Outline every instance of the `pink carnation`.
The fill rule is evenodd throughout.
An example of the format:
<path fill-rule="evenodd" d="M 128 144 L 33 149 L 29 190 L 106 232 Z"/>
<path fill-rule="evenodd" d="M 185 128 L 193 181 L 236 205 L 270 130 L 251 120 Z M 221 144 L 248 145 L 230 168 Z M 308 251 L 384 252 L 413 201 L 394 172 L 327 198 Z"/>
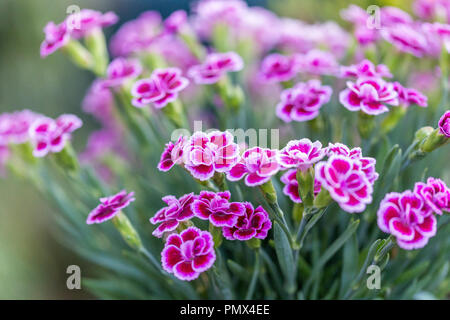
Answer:
<path fill-rule="evenodd" d="M 393 83 L 394 89 L 398 95 L 399 104 L 407 107 L 411 105 L 411 104 L 415 104 L 422 107 L 427 107 L 428 105 L 428 100 L 427 96 L 426 96 L 417 90 L 410 88 L 406 88 L 402 86 L 399 82 L 395 82 Z"/>
<path fill-rule="evenodd" d="M 23 110 L 10 113 L 6 113 L 0 114 L 0 145 L 17 144 L 21 144 L 29 141 L 29 130 L 33 122 L 42 116 L 40 115 L 28 110 Z"/>
<path fill-rule="evenodd" d="M 178 10 L 174 12 L 164 21 L 164 28 L 166 32 L 171 33 L 176 33 L 185 26 L 188 22 L 188 17 L 186 11 L 182 10 Z"/>
<path fill-rule="evenodd" d="M 359 162 L 347 157 L 339 155 L 332 155 L 327 161 L 319 162 L 315 167 L 315 177 L 321 184 L 324 188 L 328 190 L 331 196 L 340 206 L 344 210 L 350 213 L 361 212 L 365 210 L 367 204 L 372 203 L 372 197 L 373 187 L 362 170 Z"/>
<path fill-rule="evenodd" d="M 370 30 L 367 26 L 367 21 L 371 18 L 367 12 L 367 11 L 356 5 L 350 5 L 349 7 L 341 11 L 341 16 L 343 19 L 353 23 L 355 31 L 354 31 L 357 41 L 363 46 L 371 44 L 375 42 L 379 39 L 379 34 L 378 30 L 374 28 Z"/>
<path fill-rule="evenodd" d="M 107 73 L 106 78 L 103 82 L 103 85 L 110 87 L 115 87 L 123 85 L 127 80 L 134 79 L 140 75 L 142 71 L 142 67 L 139 61 L 134 59 L 117 58 L 111 62 L 107 69 Z"/>
<path fill-rule="evenodd" d="M 390 72 L 388 67 L 386 65 L 382 64 L 376 66 L 369 60 L 366 59 L 355 65 L 345 66 L 341 66 L 341 77 L 352 77 L 356 78 L 365 77 L 387 78 L 391 78 L 394 76 Z"/>
<path fill-rule="evenodd" d="M 295 55 L 290 57 L 275 53 L 269 55 L 265 57 L 261 64 L 260 73 L 261 78 L 265 81 L 270 82 L 281 82 L 288 81 L 295 77 L 299 71 L 297 58 Z"/>
<path fill-rule="evenodd" d="M 194 212 L 195 216 L 203 220 L 209 220 L 211 224 L 217 227 L 225 227 L 223 226 L 231 227 L 235 226 L 239 217 L 245 215 L 245 207 L 242 203 L 229 201 L 231 196 L 229 191 L 215 193 L 208 191 L 201 191 L 199 196 L 194 201 L 192 205 L 192 211 Z"/>
<path fill-rule="evenodd" d="M 247 202 L 243 203 L 245 207 L 245 214 L 239 217 L 235 225 L 231 227 L 223 227 L 223 236 L 228 240 L 237 240 L 244 241 L 249 240 L 253 238 L 262 239 L 266 239 L 268 232 L 272 226 L 269 216 L 262 206 L 258 206 L 255 210 L 251 203 Z"/>
<path fill-rule="evenodd" d="M 112 92 L 108 88 L 104 86 L 102 80 L 96 80 L 91 86 L 88 90 L 82 102 L 82 107 L 83 111 L 90 114 L 94 117 L 104 126 L 110 128 L 114 128 L 118 125 L 114 115 L 114 97 Z"/>
<path fill-rule="evenodd" d="M 287 168 L 298 168 L 301 170 L 305 170 L 309 168 L 314 164 L 322 159 L 326 154 L 326 150 L 322 149 L 322 145 L 319 141 L 311 142 L 308 138 L 304 138 L 300 140 L 293 140 L 288 143 L 278 154 L 278 162 L 282 167 Z"/>
<path fill-rule="evenodd" d="M 134 192 L 127 193 L 124 189 L 118 194 L 103 198 L 100 199 L 100 203 L 88 216 L 86 223 L 88 224 L 101 223 L 112 218 L 123 209 L 128 206 L 131 202 L 135 201 Z"/>
<path fill-rule="evenodd" d="M 414 192 L 419 195 L 420 195 L 427 205 L 437 214 L 442 215 L 443 211 L 450 211 L 450 190 L 444 182 L 444 181 L 430 177 L 427 181 L 427 183 L 419 182 L 415 183 Z"/>
<path fill-rule="evenodd" d="M 417 28 L 411 25 L 405 24 L 399 24 L 394 27 L 381 30 L 381 34 L 385 40 L 395 46 L 399 50 L 403 52 L 409 53 L 419 58 L 423 56 L 427 53 L 428 49 L 427 47 L 428 45 L 427 39 L 423 32 Z"/>
<path fill-rule="evenodd" d="M 273 175 L 277 173 L 280 168 L 277 157 L 278 151 L 259 147 L 254 147 L 246 150 L 243 154 L 240 162 L 233 167 L 227 174 L 228 181 L 236 181 L 241 180 L 245 175 L 245 184 L 251 187 L 261 185 L 269 181 Z"/>
<path fill-rule="evenodd" d="M 286 122 L 297 121 L 307 121 L 313 119 L 319 115 L 319 111 L 322 106 L 323 105 L 329 102 L 333 90 L 328 86 L 322 86 L 320 80 L 310 80 L 305 83 L 302 82 L 297 84 L 292 88 L 284 90 L 281 95 L 281 100 L 276 109 L 276 113 L 279 118 Z"/>
<path fill-rule="evenodd" d="M 347 88 L 340 93 L 339 100 L 344 107 L 351 111 L 358 111 L 360 110 L 371 115 L 377 115 L 389 111 L 389 110 L 386 104 L 397 106 L 399 104 L 398 95 L 394 88 L 393 84 L 385 82 L 385 81 L 379 78 L 359 78 L 356 83 L 349 81 L 347 83 Z"/>
<path fill-rule="evenodd" d="M 298 187 L 297 173 L 297 169 L 290 169 L 280 177 L 281 182 L 285 185 L 283 189 L 283 193 L 288 196 L 293 202 L 298 203 L 302 203 L 301 196 L 300 198 Z M 314 195 L 316 196 L 321 190 L 321 183 L 316 179 L 315 178 L 314 185 Z"/>
<path fill-rule="evenodd" d="M 201 132 L 195 132 L 183 148 L 183 161 L 186 169 L 191 173 L 194 178 L 204 181 L 209 179 L 213 176 L 215 172 L 228 172 L 239 160 L 239 147 L 234 141 L 234 136 L 229 132 L 224 132 L 214 131 L 208 134 Z"/>
<path fill-rule="evenodd" d="M 72 14 L 68 16 L 65 22 L 69 31 L 71 36 L 75 39 L 79 39 L 84 37 L 88 35 L 92 32 L 99 29 L 110 26 L 117 23 L 118 19 L 117 15 L 113 12 L 102 13 L 98 11 L 88 9 L 84 9 L 79 12 Z"/>
<path fill-rule="evenodd" d="M 169 171 L 175 164 L 183 164 L 183 149 L 188 139 L 184 136 L 180 136 L 180 137 L 176 143 L 169 142 L 166 147 L 161 156 L 160 161 L 158 165 L 158 170 L 165 172 Z"/>
<path fill-rule="evenodd" d="M 173 234 L 168 237 L 161 255 L 162 255 L 162 268 L 169 273 L 173 273 L 180 280 L 190 281 L 198 278 L 200 274 L 212 267 L 216 259 L 216 255 L 214 251 L 214 245 L 212 236 L 209 232 L 200 230 L 194 227 L 190 227 L 179 234 Z"/>
<path fill-rule="evenodd" d="M 183 196 L 178 199 L 171 195 L 163 197 L 162 199 L 168 206 L 159 210 L 150 220 L 151 223 L 155 225 L 159 223 L 159 226 L 154 230 L 152 234 L 156 237 L 160 238 L 166 232 L 170 232 L 175 230 L 179 225 L 179 223 L 190 219 L 195 216 L 192 210 L 192 205 L 196 197 L 192 192 Z"/>
<path fill-rule="evenodd" d="M 59 117 L 55 120 L 45 117 L 41 117 L 34 121 L 29 130 L 31 141 L 34 146 L 33 155 L 36 157 L 43 157 L 49 153 L 57 153 L 63 150 L 67 142 L 71 137 L 71 133 L 82 126 L 82 121 L 74 115 L 64 114 Z"/>
<path fill-rule="evenodd" d="M 225 53 L 213 53 L 209 54 L 203 64 L 193 66 L 189 69 L 188 73 L 190 77 L 194 79 L 197 84 L 212 84 L 217 82 L 228 72 L 234 72 L 239 71 L 243 69 L 243 61 L 241 57 L 237 54 L 233 52 L 229 52 Z"/>
<path fill-rule="evenodd" d="M 420 196 L 408 190 L 402 193 L 391 192 L 387 194 L 380 204 L 377 215 L 379 228 L 384 232 L 392 234 L 397 238 L 397 242 L 400 247 L 407 250 L 418 249 L 423 247 L 427 244 L 428 240 L 436 234 L 436 219 L 429 208 Z"/>
<path fill-rule="evenodd" d="M 175 101 L 178 97 L 179 92 L 186 88 L 189 83 L 188 79 L 181 76 L 181 70 L 177 68 L 168 68 L 164 69 L 158 69 L 154 70 L 150 78 L 140 80 L 135 83 L 132 89 L 132 94 L 134 97 L 132 101 L 133 105 L 137 107 L 144 107 L 151 103 L 158 109 L 165 107 L 169 103 Z"/>
<path fill-rule="evenodd" d="M 442 134 L 450 138 L 450 110 L 447 110 L 442 116 L 439 121 L 439 129 Z"/>
<path fill-rule="evenodd" d="M 50 22 L 45 26 L 44 31 L 45 35 L 45 39 L 42 43 L 40 49 L 40 54 L 43 58 L 53 53 L 59 49 L 64 47 L 68 43 L 70 39 L 70 35 L 64 22 L 58 25 L 57 26 L 54 22 Z"/>
<path fill-rule="evenodd" d="M 305 73 L 316 75 L 336 75 L 339 70 L 339 65 L 335 57 L 331 53 L 323 51 L 317 49 L 313 49 L 304 55 L 297 57 L 299 65 L 299 71 Z"/>

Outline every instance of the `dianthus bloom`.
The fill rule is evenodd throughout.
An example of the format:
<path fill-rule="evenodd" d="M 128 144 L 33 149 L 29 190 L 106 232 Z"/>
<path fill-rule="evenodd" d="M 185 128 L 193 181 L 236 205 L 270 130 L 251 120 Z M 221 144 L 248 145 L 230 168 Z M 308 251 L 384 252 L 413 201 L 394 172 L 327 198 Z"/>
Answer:
<path fill-rule="evenodd" d="M 302 203 L 301 197 L 300 197 L 298 188 L 297 171 L 296 169 L 290 169 L 280 177 L 281 182 L 285 185 L 283 189 L 283 193 L 288 196 L 293 202 L 298 203 Z M 314 195 L 316 196 L 321 190 L 321 183 L 316 179 L 315 178 L 314 185 Z"/>
<path fill-rule="evenodd" d="M 178 97 L 179 92 L 186 88 L 189 83 L 188 79 L 181 76 L 181 70 L 177 68 L 167 68 L 165 69 L 158 69 L 154 70 L 150 78 L 140 80 L 135 83 L 132 89 L 132 94 L 134 97 L 132 101 L 133 105 L 137 107 L 143 107 L 153 103 L 156 108 L 160 109 L 164 107 L 169 103 L 175 101 Z"/>
<path fill-rule="evenodd" d="M 233 227 L 222 227 L 223 235 L 226 239 L 231 240 L 239 240 L 244 241 L 252 239 L 252 238 L 265 239 L 268 233 L 272 226 L 268 213 L 264 209 L 263 207 L 259 206 L 255 209 L 251 203 L 246 202 L 242 204 L 245 206 L 245 214 L 239 217 L 236 223 Z"/>
<path fill-rule="evenodd" d="M 6 113 L 0 114 L 0 145 L 17 144 L 21 144 L 27 142 L 29 139 L 29 129 L 34 121 L 42 116 L 40 115 L 28 110 L 23 110 L 10 113 Z"/>
<path fill-rule="evenodd" d="M 234 72 L 242 70 L 244 65 L 242 58 L 237 54 L 233 52 L 229 52 L 225 53 L 213 53 L 209 54 L 203 64 L 197 65 L 191 67 L 188 72 L 189 76 L 193 79 L 195 83 L 200 84 L 212 84 L 217 82 L 228 72 Z"/>
<path fill-rule="evenodd" d="M 395 46 L 399 50 L 403 52 L 409 53 L 419 58 L 425 55 L 428 51 L 428 42 L 426 37 L 424 33 L 420 30 L 409 24 L 399 24 L 394 27 L 381 30 L 381 34 L 385 40 Z"/>
<path fill-rule="evenodd" d="M 178 10 L 170 14 L 170 15 L 164 22 L 164 28 L 167 33 L 176 33 L 182 29 L 188 22 L 188 17 L 186 11 L 182 10 Z"/>
<path fill-rule="evenodd" d="M 322 159 L 326 154 L 326 150 L 322 149 L 322 145 L 319 141 L 311 142 L 309 139 L 305 138 L 300 140 L 293 140 L 288 143 L 278 154 L 278 161 L 281 166 L 287 168 L 297 168 L 301 170 L 305 170 L 309 168 L 314 164 Z"/>
<path fill-rule="evenodd" d="M 178 199 L 171 195 L 163 197 L 162 199 L 167 205 L 167 206 L 158 211 L 150 220 L 153 225 L 160 223 L 158 227 L 154 230 L 153 235 L 159 238 L 162 237 L 163 233 L 172 231 L 176 229 L 181 222 L 191 219 L 194 215 L 192 208 L 192 204 L 196 198 L 192 192 L 183 196 Z"/>
<path fill-rule="evenodd" d="M 348 88 L 340 92 L 339 100 L 344 107 L 351 111 L 362 111 L 370 115 L 377 115 L 389 111 L 387 104 L 395 106 L 399 104 L 397 92 L 394 89 L 393 84 L 385 82 L 385 81 L 379 78 L 359 78 L 355 83 L 350 81 L 346 83 Z"/>
<path fill-rule="evenodd" d="M 88 216 L 86 223 L 88 224 L 101 223 L 107 220 L 111 219 L 123 209 L 127 207 L 131 202 L 135 201 L 134 192 L 127 193 L 124 189 L 118 194 L 103 198 L 100 199 L 100 203 Z"/>
<path fill-rule="evenodd" d="M 316 75 L 336 75 L 339 70 L 339 65 L 334 56 L 330 52 L 322 51 L 317 49 L 313 49 L 308 52 L 304 55 L 298 57 L 299 69 L 300 72 Z"/>
<path fill-rule="evenodd" d="M 261 77 L 264 81 L 271 82 L 280 82 L 289 81 L 297 75 L 299 68 L 297 56 L 286 56 L 279 54 L 275 53 L 265 57 L 261 64 L 260 73 Z"/>
<path fill-rule="evenodd" d="M 217 227 L 225 227 L 223 226 L 233 227 L 237 222 L 239 217 L 245 215 L 245 208 L 243 204 L 238 202 L 229 202 L 231 195 L 229 191 L 215 193 L 208 191 L 201 191 L 199 196 L 194 201 L 192 205 L 192 209 L 196 217 L 205 220 L 209 220 L 211 224 Z"/>
<path fill-rule="evenodd" d="M 107 73 L 106 78 L 102 83 L 106 86 L 111 87 L 115 87 L 123 85 L 127 80 L 134 79 L 140 75 L 142 71 L 142 67 L 139 61 L 134 59 L 117 58 L 111 62 L 107 69 Z"/>
<path fill-rule="evenodd" d="M 184 136 L 180 136 L 180 137 L 175 144 L 171 142 L 167 143 L 166 147 L 161 156 L 160 161 L 158 165 L 158 170 L 165 172 L 169 171 L 175 164 L 183 164 L 183 149 L 188 139 Z"/>
<path fill-rule="evenodd" d="M 450 211 L 450 190 L 447 186 L 442 180 L 431 177 L 427 179 L 427 183 L 419 182 L 415 183 L 414 192 L 421 196 L 427 205 L 437 214 L 442 215 L 443 211 Z"/>
<path fill-rule="evenodd" d="M 67 45 L 70 40 L 70 35 L 67 29 L 67 24 L 64 22 L 58 25 L 57 26 L 54 22 L 50 22 L 45 26 L 44 31 L 45 35 L 45 39 L 42 43 L 40 49 L 40 53 L 41 57 L 45 57 L 53 53 L 59 49 Z"/>
<path fill-rule="evenodd" d="M 178 279 L 183 280 L 190 281 L 198 278 L 200 274 L 212 267 L 216 259 L 216 255 L 214 249 L 214 245 L 212 236 L 209 232 L 200 230 L 194 227 L 190 227 L 179 234 L 173 234 L 169 236 L 162 252 L 162 268 L 169 273 L 173 273 Z"/>
<path fill-rule="evenodd" d="M 321 183 L 322 187 L 328 190 L 331 196 L 339 205 L 342 209 L 350 213 L 361 212 L 365 210 L 367 204 L 372 203 L 372 197 L 373 187 L 362 170 L 359 162 L 348 157 L 339 155 L 332 155 L 327 161 L 319 162 L 315 167 L 315 178 Z"/>
<path fill-rule="evenodd" d="M 68 114 L 60 115 L 56 120 L 46 117 L 41 117 L 34 121 L 29 130 L 31 141 L 34 146 L 33 155 L 36 157 L 43 157 L 49 153 L 57 153 L 63 150 L 67 142 L 71 137 L 71 133 L 73 132 L 82 126 L 82 121 L 74 115 Z"/>
<path fill-rule="evenodd" d="M 113 12 L 101 13 L 101 12 L 89 9 L 84 9 L 79 12 L 72 14 L 68 16 L 65 22 L 69 31 L 71 36 L 75 39 L 79 39 L 89 35 L 89 34 L 98 30 L 102 28 L 110 26 L 117 23 L 118 19 L 117 15 Z"/>
<path fill-rule="evenodd" d="M 438 125 L 439 125 L 439 129 L 442 134 L 450 138 L 450 110 L 447 110 L 440 119 Z"/>
<path fill-rule="evenodd" d="M 397 238 L 397 242 L 400 247 L 407 250 L 418 249 L 423 247 L 427 244 L 428 240 L 436 234 L 436 219 L 430 209 L 419 195 L 408 190 L 402 193 L 393 192 L 387 194 L 381 202 L 377 213 L 378 219 L 378 226 L 384 232 L 392 234 Z"/>
<path fill-rule="evenodd" d="M 416 90 L 412 88 L 406 88 L 402 86 L 399 82 L 395 82 L 393 83 L 394 87 L 394 90 L 397 92 L 398 96 L 399 104 L 407 107 L 411 105 L 411 104 L 415 104 L 422 107 L 427 107 L 428 103 L 428 98 L 423 94 L 417 90 Z"/>
<path fill-rule="evenodd" d="M 319 115 L 320 108 L 325 104 L 329 102 L 332 92 L 331 86 L 322 86 L 320 80 L 311 80 L 304 83 L 302 82 L 297 84 L 292 88 L 284 90 L 281 95 L 281 100 L 276 109 L 276 113 L 279 118 L 286 122 L 297 121 L 307 121 L 313 119 Z"/>
<path fill-rule="evenodd" d="M 269 181 L 273 175 L 277 173 L 280 168 L 277 157 L 278 151 L 259 147 L 253 147 L 244 152 L 239 163 L 234 166 L 227 174 L 227 179 L 231 181 L 237 181 L 241 179 L 245 176 L 245 184 L 250 187 L 261 185 Z"/>
<path fill-rule="evenodd" d="M 387 78 L 391 78 L 394 76 L 390 72 L 388 67 L 386 65 L 382 64 L 376 66 L 369 60 L 366 59 L 355 65 L 345 66 L 341 66 L 341 77 L 350 77 L 354 78 L 367 77 Z"/>
<path fill-rule="evenodd" d="M 214 131 L 208 134 L 201 132 L 195 132 L 183 148 L 183 160 L 185 168 L 191 173 L 194 178 L 204 181 L 209 179 L 213 176 L 215 172 L 228 172 L 239 160 L 239 146 L 234 141 L 234 136 L 229 132 L 224 132 Z"/>

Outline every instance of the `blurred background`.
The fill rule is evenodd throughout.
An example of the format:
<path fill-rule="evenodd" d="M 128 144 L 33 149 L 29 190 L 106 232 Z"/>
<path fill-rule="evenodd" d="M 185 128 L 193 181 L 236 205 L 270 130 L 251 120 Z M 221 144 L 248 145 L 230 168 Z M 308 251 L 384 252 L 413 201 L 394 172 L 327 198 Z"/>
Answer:
<path fill-rule="evenodd" d="M 108 37 L 123 23 L 138 16 L 143 10 L 159 10 L 164 17 L 177 9 L 189 9 L 192 1 L 182 0 L 22 0 L 0 0 L 0 113 L 27 108 L 54 117 L 62 113 L 70 112 L 79 115 L 85 123 L 85 130 L 81 130 L 76 140 L 78 149 L 84 146 L 88 133 L 97 127 L 93 119 L 81 112 L 81 102 L 93 78 L 88 73 L 76 68 L 62 54 L 55 54 L 42 61 L 39 55 L 39 46 L 44 37 L 42 29 L 48 21 L 60 22 L 66 17 L 67 8 L 71 5 L 103 11 L 113 10 L 121 17 L 120 24 L 106 30 Z M 72 254 L 68 248 L 60 246 L 55 236 L 52 220 L 53 211 L 34 189 L 19 181 L 0 178 L 0 299 L 54 299 L 93 298 L 83 290 L 70 291 L 66 287 L 66 269 L 68 265 L 80 265 L 83 274 L 89 274 L 89 265 Z M 255 0 L 247 2 L 251 5 L 266 6 L 280 15 L 298 18 L 310 22 L 332 19 L 345 26 L 339 15 L 339 11 L 354 2 L 364 8 L 370 5 L 394 5 L 408 10 L 411 6 L 409 0 L 378 1 L 308 0 Z"/>

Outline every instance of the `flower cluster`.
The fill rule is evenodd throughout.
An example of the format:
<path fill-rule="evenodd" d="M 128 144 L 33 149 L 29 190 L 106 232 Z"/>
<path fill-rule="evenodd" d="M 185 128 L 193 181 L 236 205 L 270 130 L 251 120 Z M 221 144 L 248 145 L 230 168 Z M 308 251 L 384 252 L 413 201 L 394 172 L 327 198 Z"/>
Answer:
<path fill-rule="evenodd" d="M 387 194 L 380 204 L 377 215 L 379 228 L 384 232 L 389 233 L 396 237 L 398 245 L 402 248 L 407 250 L 418 249 L 424 247 L 428 243 L 429 239 L 435 235 L 437 230 L 437 221 L 434 214 L 442 215 L 442 211 L 450 211 L 450 190 L 442 180 L 433 178 L 428 178 L 427 183 L 419 182 L 415 184 L 414 191 L 407 190 L 402 193 L 393 192 Z"/>

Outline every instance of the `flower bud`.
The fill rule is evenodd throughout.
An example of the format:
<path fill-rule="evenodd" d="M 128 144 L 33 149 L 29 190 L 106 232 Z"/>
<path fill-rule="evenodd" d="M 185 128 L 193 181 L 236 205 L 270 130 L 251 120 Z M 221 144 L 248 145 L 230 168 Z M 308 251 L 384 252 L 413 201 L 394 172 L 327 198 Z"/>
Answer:
<path fill-rule="evenodd" d="M 322 208 L 327 207 L 332 201 L 332 199 L 328 191 L 324 188 L 321 189 L 321 190 L 314 200 L 314 207 L 319 209 Z"/>
<path fill-rule="evenodd" d="M 297 177 L 299 194 L 303 204 L 305 208 L 312 207 L 314 199 L 314 169 L 315 168 L 311 167 L 303 171 L 299 169 L 297 171 Z"/>
<path fill-rule="evenodd" d="M 448 143 L 449 139 L 444 135 L 440 132 L 439 128 L 433 131 L 423 142 L 420 147 L 420 150 L 427 153 L 432 151 L 447 143 Z"/>
<path fill-rule="evenodd" d="M 78 170 L 79 166 L 78 158 L 77 158 L 76 154 L 71 145 L 68 141 L 65 147 L 64 146 L 63 150 L 57 153 L 54 153 L 54 157 L 56 161 L 63 169 L 68 171 L 69 172 L 73 172 Z"/>
<path fill-rule="evenodd" d="M 140 250 L 143 246 L 140 238 L 137 232 L 125 214 L 121 210 L 117 215 L 112 218 L 112 221 L 116 228 L 119 232 L 126 243 L 132 248 L 136 250 Z"/>
<path fill-rule="evenodd" d="M 415 135 L 415 141 L 420 142 L 422 141 L 430 135 L 434 130 L 432 127 L 428 126 L 427 127 L 423 127 L 416 132 Z"/>

